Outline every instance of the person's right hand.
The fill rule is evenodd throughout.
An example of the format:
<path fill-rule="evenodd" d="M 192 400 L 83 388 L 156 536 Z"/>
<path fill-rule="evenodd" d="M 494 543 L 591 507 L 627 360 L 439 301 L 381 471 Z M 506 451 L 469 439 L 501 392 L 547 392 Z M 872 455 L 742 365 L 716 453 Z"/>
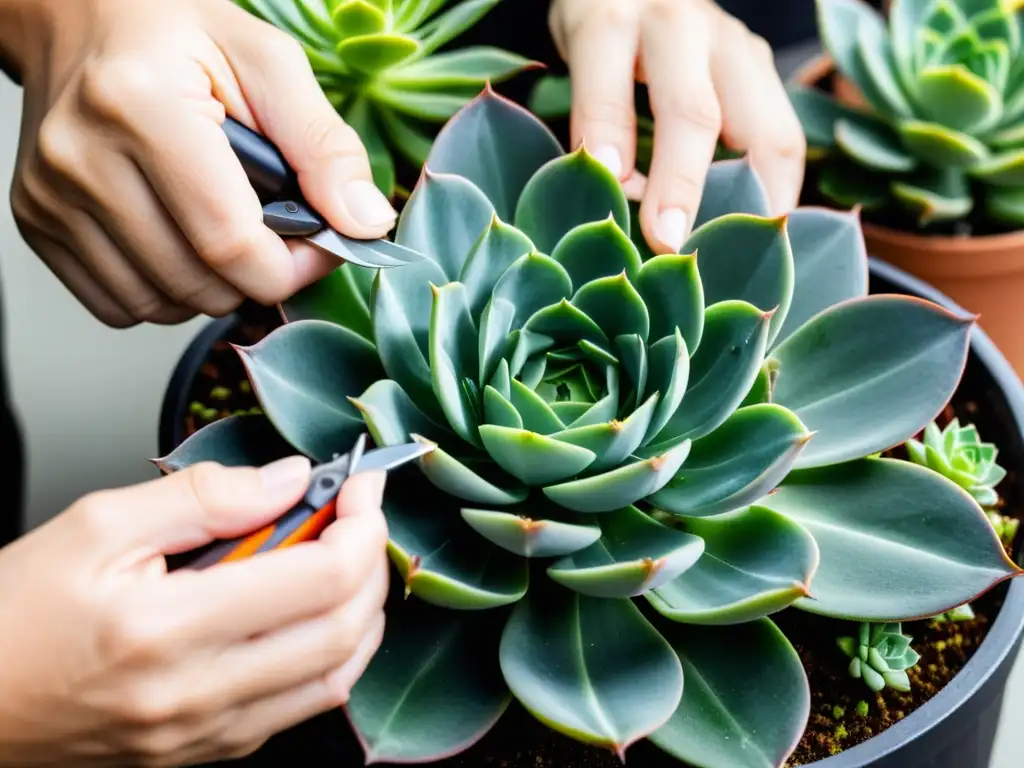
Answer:
<path fill-rule="evenodd" d="M 282 513 L 302 495 L 310 478 L 309 462 L 298 456 L 258 469 L 202 464 L 144 484 L 92 494 L 0 552 L 0 766 L 176 766 L 246 755 L 276 732 L 343 703 L 380 643 L 384 624 L 383 606 L 388 589 L 387 530 L 380 508 L 384 474 L 364 473 L 347 480 L 338 499 L 338 519 L 315 541 L 200 570 L 166 571 L 163 554 L 186 551 L 209 541 L 248 533 Z"/>
<path fill-rule="evenodd" d="M 262 223 L 262 208 L 220 126 L 226 113 L 273 140 L 296 171 L 305 197 L 333 227 L 354 238 L 382 238 L 393 227 L 397 214 L 373 184 L 368 158 L 356 132 L 342 121 L 319 87 L 302 47 L 292 38 L 226 0 L 0 0 L 0 51 L 7 51 L 25 87 L 23 128 L 12 193 L 12 206 L 23 237 L 94 316 L 110 326 L 127 327 L 142 321 L 176 324 L 198 313 L 221 317 L 235 309 L 245 296 L 267 305 L 280 302 L 336 267 L 339 260 L 301 243 L 290 248 Z"/>

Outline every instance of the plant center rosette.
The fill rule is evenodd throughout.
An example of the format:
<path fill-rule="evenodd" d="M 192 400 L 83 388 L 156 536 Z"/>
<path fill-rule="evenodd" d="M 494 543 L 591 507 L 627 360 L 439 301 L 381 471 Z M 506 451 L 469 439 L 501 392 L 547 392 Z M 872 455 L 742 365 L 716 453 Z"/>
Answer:
<path fill-rule="evenodd" d="M 384 500 L 390 554 L 404 585 L 390 606 L 384 642 L 346 708 L 370 762 L 428 762 L 463 750 L 487 733 L 513 698 L 552 729 L 620 753 L 645 736 L 682 761 L 710 768 L 782 765 L 806 726 L 810 698 L 805 673 L 790 643 L 768 616 L 790 606 L 843 619 L 891 623 L 950 610 L 1018 573 L 972 495 L 928 467 L 871 456 L 915 436 L 944 407 L 963 373 L 972 321 L 915 298 L 867 294 L 867 260 L 855 215 L 810 208 L 772 219 L 762 185 L 743 159 L 713 165 L 693 233 L 680 253 L 644 257 L 631 238 L 630 208 L 615 178 L 583 150 L 566 155 L 548 129 L 528 112 L 487 91 L 445 125 L 399 222 L 395 241 L 422 254 L 420 262 L 376 273 L 346 266 L 282 307 L 289 322 L 241 354 L 267 416 L 235 416 L 202 429 L 159 463 L 169 472 L 203 459 L 244 465 L 295 449 L 323 461 L 367 430 L 379 445 L 425 440 L 437 447 L 417 467 L 390 479 Z"/>

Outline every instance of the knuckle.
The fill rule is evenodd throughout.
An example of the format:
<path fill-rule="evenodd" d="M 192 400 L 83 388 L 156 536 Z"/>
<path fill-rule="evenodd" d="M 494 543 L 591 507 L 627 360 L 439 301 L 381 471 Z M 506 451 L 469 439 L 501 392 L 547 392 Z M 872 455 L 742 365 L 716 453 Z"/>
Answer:
<path fill-rule="evenodd" d="M 262 244 L 260 231 L 256 225 L 251 226 L 240 223 L 225 223 L 219 231 L 206 238 L 206 242 L 200 243 L 198 250 L 201 259 L 214 269 L 223 269 L 233 265 L 257 253 Z"/>
<path fill-rule="evenodd" d="M 131 113 L 132 105 L 143 99 L 150 99 L 161 91 L 158 73 L 144 62 L 125 57 L 97 59 L 87 62 L 82 71 L 81 96 L 84 104 L 102 117 L 113 122 L 126 122 Z"/>
<path fill-rule="evenodd" d="M 770 43 L 762 36 L 748 32 L 749 36 L 749 44 L 756 58 L 761 61 L 768 62 L 774 62 L 774 52 Z"/>
<path fill-rule="evenodd" d="M 269 54 L 270 58 L 278 63 L 282 63 L 287 67 L 309 69 L 308 59 L 302 46 L 297 39 L 274 28 L 270 28 L 265 47 L 264 52 Z"/>
<path fill-rule="evenodd" d="M 133 299 L 127 307 L 128 312 L 133 319 L 139 322 L 159 323 L 167 314 L 170 307 L 162 297 L 154 294 L 148 294 Z"/>
<path fill-rule="evenodd" d="M 700 95 L 691 93 L 687 94 L 680 89 L 673 89 L 669 95 L 661 100 L 658 106 L 656 118 L 679 121 L 687 124 L 703 133 L 719 133 L 722 125 L 722 116 L 720 104 L 714 94 Z"/>
<path fill-rule="evenodd" d="M 62 176 L 67 176 L 72 174 L 78 165 L 77 143 L 74 132 L 59 111 L 49 113 L 42 121 L 38 130 L 36 150 L 40 161 L 47 167 Z"/>
<path fill-rule="evenodd" d="M 189 745 L 190 740 L 182 729 L 166 725 L 167 718 L 154 721 L 154 725 L 138 732 L 131 740 L 130 748 L 143 768 L 153 768 L 170 765 L 168 758 L 181 751 Z"/>
<path fill-rule="evenodd" d="M 325 112 L 309 121 L 305 130 L 304 141 L 308 154 L 319 162 L 329 161 L 334 162 L 366 163 L 365 152 L 356 132 L 333 112 Z"/>
<path fill-rule="evenodd" d="M 645 10 L 648 18 L 658 23 L 674 23 L 681 18 L 681 14 L 684 12 L 692 13 L 695 9 L 692 2 L 688 2 L 685 0 L 646 0 Z"/>
<path fill-rule="evenodd" d="M 85 543 L 91 545 L 107 541 L 118 529 L 118 524 L 112 511 L 114 507 L 113 502 L 112 491 L 96 491 L 85 496 L 78 500 L 70 511 L 70 516 L 77 527 L 77 536 Z"/>
<path fill-rule="evenodd" d="M 194 464 L 186 470 L 188 481 L 188 491 L 192 495 L 197 506 L 204 509 L 217 506 L 220 499 L 224 496 L 226 479 L 224 469 L 220 464 L 208 461 Z"/>
<path fill-rule="evenodd" d="M 126 659 L 139 664 L 157 663 L 166 658 L 168 643 L 164 623 L 149 612 L 134 610 L 125 610 L 117 605 L 109 612 L 101 622 L 100 637 L 103 649 L 110 658 L 117 659 Z M 144 691 L 150 700 L 161 703 L 159 694 L 161 689 Z M 139 704 L 142 697 L 137 697 L 131 701 L 132 706 Z"/>

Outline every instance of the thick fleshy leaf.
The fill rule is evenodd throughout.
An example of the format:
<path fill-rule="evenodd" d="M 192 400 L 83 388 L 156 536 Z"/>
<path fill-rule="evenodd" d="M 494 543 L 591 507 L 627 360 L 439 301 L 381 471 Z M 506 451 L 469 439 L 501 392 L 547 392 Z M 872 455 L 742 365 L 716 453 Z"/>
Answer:
<path fill-rule="evenodd" d="M 500 647 L 500 665 L 508 686 L 525 708 L 546 725 L 577 740 L 613 750 L 623 758 L 628 747 L 665 723 L 679 704 L 683 689 L 682 665 L 670 646 L 631 601 L 593 598 L 555 586 L 534 590 L 515 608 L 504 631 Z"/>
<path fill-rule="evenodd" d="M 472 469 L 465 463 L 460 461 L 434 443 L 434 450 L 416 461 L 423 474 L 436 488 L 463 502 L 503 506 L 517 503 L 527 498 L 528 490 L 500 473 L 477 461 L 477 470 Z M 434 442 L 414 432 L 410 437 L 420 443 Z"/>
<path fill-rule="evenodd" d="M 739 407 L 740 408 L 756 405 L 766 404 L 771 402 L 772 379 L 774 375 L 772 367 L 767 360 L 761 367 L 753 384 Z"/>
<path fill-rule="evenodd" d="M 679 407 L 653 441 L 654 446 L 683 437 L 696 440 L 712 431 L 724 422 L 744 398 L 757 377 L 764 358 L 771 315 L 741 301 L 726 301 L 707 308 L 702 341 L 690 361 L 689 386 Z"/>
<path fill-rule="evenodd" d="M 889 179 L 887 175 L 873 172 L 846 159 L 836 156 L 830 158 L 822 168 L 818 181 L 818 189 L 826 199 L 840 207 L 849 209 L 859 207 L 867 211 L 879 210 L 890 202 Z"/>
<path fill-rule="evenodd" d="M 608 349 L 608 339 L 599 326 L 586 314 L 567 300 L 563 300 L 559 303 L 543 308 L 530 317 L 524 325 L 524 332 L 531 333 L 536 336 L 544 336 L 561 346 L 575 344 L 586 339 L 605 349 Z"/>
<path fill-rule="evenodd" d="M 685 396 L 690 375 L 690 360 L 689 351 L 680 331 L 677 327 L 673 334 L 662 339 L 651 346 L 648 351 L 649 369 L 647 392 L 660 395 L 658 406 L 649 426 L 642 445 L 646 445 L 658 435 L 676 412 Z"/>
<path fill-rule="evenodd" d="M 451 497 L 437 491 L 414 475 L 404 474 L 389 481 L 383 504 L 389 532 L 389 555 L 399 571 L 407 591 L 436 606 L 458 610 L 481 610 L 509 604 L 522 598 L 526 592 L 529 578 L 527 561 L 481 540 L 479 536 L 467 527 Z"/>
<path fill-rule="evenodd" d="M 358 98 L 346 105 L 342 113 L 344 120 L 357 134 L 367 153 L 374 184 L 388 197 L 393 196 L 396 179 L 395 163 L 390 149 L 384 140 L 376 110 L 368 99 Z"/>
<path fill-rule="evenodd" d="M 772 400 L 792 411 L 809 429 L 817 433 L 796 461 L 796 467 L 816 467 L 860 458 L 891 447 L 916 434 L 941 411 L 957 387 L 966 361 L 973 318 L 961 318 L 930 302 L 901 296 L 876 295 L 844 302 L 822 312 L 789 337 L 771 356 L 779 364 Z"/>
<path fill-rule="evenodd" d="M 231 415 L 211 423 L 191 435 L 166 456 L 151 460 L 162 472 L 167 473 L 184 469 L 196 463 L 211 461 L 230 467 L 260 466 L 296 453 L 295 449 L 285 441 L 267 418 L 261 414 Z"/>
<path fill-rule="evenodd" d="M 479 438 L 476 432 L 480 416 L 476 402 L 464 384 L 465 380 L 474 378 L 479 370 L 477 331 L 470 312 L 467 293 L 462 283 L 450 283 L 440 288 L 431 287 L 435 296 L 430 327 L 430 366 L 435 394 L 453 430 L 467 442 L 479 446 Z"/>
<path fill-rule="evenodd" d="M 377 108 L 381 124 L 391 141 L 391 145 L 414 167 L 423 167 L 432 145 L 432 138 L 415 121 L 400 114 L 393 109 L 378 103 Z"/>
<path fill-rule="evenodd" d="M 542 252 L 551 253 L 560 240 L 571 230 L 583 223 L 606 220 L 610 214 L 621 229 L 628 234 L 630 230 L 629 214 L 625 196 L 617 178 L 582 147 L 577 151 L 550 161 L 535 174 L 524 187 L 517 205 L 514 219 L 516 226 L 527 234 Z"/>
<path fill-rule="evenodd" d="M 861 26 L 883 24 L 879 12 L 860 0 L 818 0 L 816 17 L 820 36 L 825 47 L 835 61 L 839 71 L 860 85 L 867 79 L 858 55 L 858 33 Z"/>
<path fill-rule="evenodd" d="M 893 181 L 891 185 L 892 195 L 899 204 L 914 214 L 921 227 L 937 221 L 957 220 L 964 217 L 972 210 L 974 202 L 970 183 L 962 171 L 955 169 L 942 169 L 919 174 L 910 181 Z"/>
<path fill-rule="evenodd" d="M 478 46 L 443 53 L 419 59 L 413 62 L 388 70 L 384 75 L 388 82 L 414 88 L 439 88 L 472 85 L 482 86 L 489 82 L 497 83 L 531 66 L 531 61 L 515 54 L 492 46 Z"/>
<path fill-rule="evenodd" d="M 659 399 L 657 395 L 652 395 L 642 406 L 634 411 L 623 421 L 611 421 L 570 428 L 550 435 L 555 439 L 585 448 L 593 452 L 597 457 L 587 469 L 591 472 L 597 472 L 618 466 L 630 456 L 640 445 L 653 417 Z"/>
<path fill-rule="evenodd" d="M 373 382 L 385 377 L 373 345 L 353 331 L 325 321 L 307 320 L 283 325 L 253 346 L 237 348 L 263 409 L 280 434 L 294 447 L 318 461 L 328 461 L 334 454 L 345 451 L 364 429 L 362 419 L 346 398 L 363 392 Z"/>
<path fill-rule="evenodd" d="M 446 427 L 433 421 L 417 408 L 404 390 L 394 380 L 384 379 L 374 383 L 360 395 L 348 397 L 349 401 L 358 411 L 366 425 L 375 444 L 382 446 L 398 445 L 409 442 L 415 433 L 439 444 L 449 445 L 457 439 Z"/>
<path fill-rule="evenodd" d="M 686 763 L 702 768 L 781 768 L 796 747 L 806 727 L 811 705 L 810 689 L 800 658 L 783 633 L 768 618 L 738 626 L 723 628 L 658 625 L 683 664 L 686 687 L 682 703 L 670 720 L 650 737 L 654 744 Z M 722 663 L 723 649 L 730 649 L 728 663 Z M 752 691 L 769 692 L 765 695 L 752 695 Z"/>
<path fill-rule="evenodd" d="M 876 171 L 897 173 L 909 171 L 916 167 L 918 160 L 903 147 L 899 136 L 886 126 L 878 126 L 870 122 L 841 119 L 835 123 L 835 139 L 838 146 L 858 163 Z"/>
<path fill-rule="evenodd" d="M 756 506 L 718 517 L 687 520 L 684 529 L 705 541 L 705 554 L 687 571 L 674 581 L 645 596 L 657 611 L 673 621 L 689 624 L 727 625 L 742 624 L 782 610 L 808 594 L 808 586 L 818 566 L 818 548 L 810 533 L 797 523 L 767 508 Z"/>
<path fill-rule="evenodd" d="M 301 290 L 281 304 L 281 314 L 286 323 L 308 319 L 323 320 L 343 326 L 370 340 L 374 338 L 369 306 L 369 300 L 375 271 L 346 263 L 316 282 Z"/>
<path fill-rule="evenodd" d="M 865 96 L 880 114 L 890 117 L 895 116 L 908 116 L 913 114 L 914 109 L 906 95 L 896 72 L 895 61 L 886 27 L 879 17 L 873 16 L 874 20 L 858 24 L 856 57 L 858 61 L 860 75 L 858 81 Z"/>
<path fill-rule="evenodd" d="M 523 108 L 499 96 L 488 88 L 453 117 L 438 134 L 427 161 L 427 167 L 433 171 L 460 175 L 470 181 L 483 191 L 502 220 L 511 222 L 524 186 L 540 167 L 564 153 L 558 141 L 545 125 Z M 492 4 L 497 0 L 486 0 Z"/>
<path fill-rule="evenodd" d="M 331 17 L 338 32 L 345 38 L 381 32 L 385 29 L 387 22 L 385 12 L 365 0 L 349 0 L 336 5 L 331 13 Z M 298 2 L 299 8 L 308 7 L 306 2 Z"/>
<path fill-rule="evenodd" d="M 581 520 L 566 521 L 564 513 L 556 511 L 556 518 L 544 516 L 552 511 L 549 505 L 537 505 L 532 502 L 518 509 L 507 511 L 472 509 L 462 509 L 462 516 L 466 523 L 482 536 L 494 544 L 519 556 L 531 558 L 559 557 L 588 547 L 601 537 L 601 528 L 593 523 L 586 523 Z"/>
<path fill-rule="evenodd" d="M 479 376 L 478 383 L 490 382 L 494 386 L 493 376 L 501 376 L 503 386 L 495 388 L 507 399 L 511 396 L 504 379 L 509 377 L 508 363 L 503 356 L 509 343 L 516 312 L 515 304 L 500 298 L 493 298 L 481 314 L 478 342 Z"/>
<path fill-rule="evenodd" d="M 739 409 L 716 430 L 693 444 L 685 465 L 662 490 L 652 495 L 648 500 L 654 506 L 677 515 L 703 517 L 721 514 L 750 504 L 773 489 L 786 475 L 812 435 L 790 411 L 777 405 L 765 404 Z"/>
<path fill-rule="evenodd" d="M 626 598 L 638 596 L 673 580 L 694 564 L 704 551 L 704 542 L 700 538 L 663 525 L 635 507 L 630 506 L 599 517 L 601 536 L 591 546 L 567 555 L 547 569 L 547 573 L 554 581 L 585 595 L 602 598 Z"/>
<path fill-rule="evenodd" d="M 729 214 L 710 222 L 693 233 L 682 248 L 686 252 L 695 252 L 706 304 L 710 306 L 724 301 L 737 300 L 746 302 L 765 312 L 772 311 L 768 339 L 769 344 L 780 329 L 790 306 L 794 287 L 794 270 L 793 257 L 786 231 L 786 218 L 769 219 L 745 214 Z"/>
<path fill-rule="evenodd" d="M 810 532 L 821 551 L 821 561 L 813 583 L 813 600 L 802 600 L 797 607 L 829 616 L 874 621 L 893 621 L 934 616 L 969 601 L 1005 579 L 1022 572 L 1008 558 L 992 526 L 968 493 L 937 473 L 903 460 L 865 459 L 854 463 L 792 473 L 779 490 L 759 502 L 798 522 Z"/>
<path fill-rule="evenodd" d="M 988 157 L 989 151 L 981 142 L 968 134 L 932 122 L 912 121 L 904 121 L 897 126 L 904 144 L 908 150 L 932 166 L 939 168 L 971 168 Z"/>
<path fill-rule="evenodd" d="M 497 464 L 510 474 L 528 485 L 536 486 L 558 481 L 576 475 L 592 463 L 596 457 L 592 451 L 533 432 L 490 425 L 484 425 L 479 428 L 480 436 L 487 451 Z"/>
<path fill-rule="evenodd" d="M 522 418 L 525 429 L 547 435 L 563 430 L 565 426 L 547 403 L 532 390 L 520 381 L 513 379 L 511 383 L 511 402 Z"/>
<path fill-rule="evenodd" d="M 1024 223 L 1024 188 L 1007 188 L 1003 189 L 995 188 L 987 191 L 985 197 L 985 208 L 987 213 L 996 219 L 1016 226 Z"/>
<path fill-rule="evenodd" d="M 492 294 L 495 300 L 506 300 L 516 309 L 512 321 L 512 328 L 518 328 L 524 325 L 525 321 L 536 312 L 571 296 L 573 288 L 571 277 L 561 264 L 550 257 L 534 252 L 521 257 L 509 266 L 496 282 Z"/>
<path fill-rule="evenodd" d="M 798 84 L 789 84 L 787 88 L 787 93 L 803 129 L 808 146 L 812 148 L 829 149 L 835 146 L 835 124 L 841 119 L 851 119 L 860 120 L 869 119 L 862 113 L 851 109 L 839 103 L 820 89 Z"/>
<path fill-rule="evenodd" d="M 522 233 L 510 225 L 503 222 L 495 215 L 486 229 L 474 246 L 463 266 L 458 280 L 465 285 L 469 296 L 471 312 L 475 320 L 479 317 L 491 295 L 495 285 L 503 274 L 517 259 L 534 251 L 532 242 Z"/>
<path fill-rule="evenodd" d="M 650 335 L 652 339 L 659 340 L 671 334 L 678 328 L 689 350 L 697 350 L 703 332 L 705 305 L 705 298 L 695 254 L 666 254 L 653 257 L 643 264 L 636 279 L 636 287 L 643 299 L 650 317 Z"/>
<path fill-rule="evenodd" d="M 573 297 L 572 304 L 594 320 L 608 338 L 614 338 L 624 335 L 636 335 L 646 342 L 649 333 L 650 321 L 645 303 L 624 272 L 617 275 L 599 278 L 582 286 Z"/>
<path fill-rule="evenodd" d="M 706 178 L 698 212 L 692 229 L 698 229 L 709 221 L 728 214 L 747 214 L 763 217 L 769 216 L 770 210 L 766 191 L 747 157 L 737 159 L 714 162 L 710 167 Z"/>
<path fill-rule="evenodd" d="M 419 56 L 425 56 L 459 36 L 476 24 L 500 0 L 464 0 L 453 5 L 449 10 L 424 24 L 419 33 L 423 41 Z M 445 4 L 448 0 L 432 0 L 432 2 L 411 3 L 414 7 L 418 6 L 421 21 L 430 17 L 438 9 Z M 418 21 L 412 27 L 419 26 Z"/>
<path fill-rule="evenodd" d="M 431 122 L 444 122 L 450 119 L 471 100 L 472 94 L 451 88 L 440 91 L 426 91 L 401 88 L 382 81 L 374 87 L 374 97 L 379 104 L 394 111 L 404 113 L 419 120 Z"/>
<path fill-rule="evenodd" d="M 344 710 L 363 748 L 366 764 L 431 762 L 462 751 L 486 734 L 504 712 L 512 698 L 502 677 L 497 655 L 479 650 L 495 647 L 502 625 L 491 613 L 443 610 L 413 599 L 403 601 L 400 596 L 389 601 L 386 630 L 380 647 L 354 687 Z"/>
<path fill-rule="evenodd" d="M 583 513 L 605 513 L 631 505 L 663 488 L 684 462 L 690 450 L 690 442 L 687 440 L 671 447 L 660 454 L 628 464 L 604 473 L 545 487 L 542 492 L 558 505 Z"/>
<path fill-rule="evenodd" d="M 792 302 L 785 321 L 774 343 L 778 345 L 820 311 L 844 300 L 866 296 L 868 292 L 867 253 L 858 215 L 853 212 L 834 211 L 821 208 L 798 208 L 789 214 L 787 227 L 794 263 L 794 289 Z"/>
<path fill-rule="evenodd" d="M 567 76 L 545 75 L 538 79 L 531 91 L 528 102 L 528 108 L 532 113 L 545 120 L 561 118 L 569 114 L 571 107 L 571 79 Z"/>
<path fill-rule="evenodd" d="M 414 55 L 419 50 L 420 44 L 416 39 L 399 34 L 379 33 L 347 38 L 338 44 L 337 51 L 346 65 L 361 73 L 372 74 L 396 65 Z"/>
<path fill-rule="evenodd" d="M 587 283 L 598 278 L 613 276 L 623 272 L 633 281 L 641 267 L 641 259 L 637 248 L 610 215 L 605 220 L 584 223 L 567 232 L 550 255 L 565 268 L 571 278 L 573 287 L 577 290 Z"/>
<path fill-rule="evenodd" d="M 962 65 L 928 67 L 917 75 L 917 90 L 923 109 L 935 121 L 954 130 L 968 132 L 983 130 L 995 124 L 1002 112 L 1002 101 L 1000 95 L 992 85 Z"/>
<path fill-rule="evenodd" d="M 981 163 L 970 171 L 971 176 L 987 184 L 999 187 L 1024 187 L 1024 149 L 1017 149 L 996 155 Z"/>

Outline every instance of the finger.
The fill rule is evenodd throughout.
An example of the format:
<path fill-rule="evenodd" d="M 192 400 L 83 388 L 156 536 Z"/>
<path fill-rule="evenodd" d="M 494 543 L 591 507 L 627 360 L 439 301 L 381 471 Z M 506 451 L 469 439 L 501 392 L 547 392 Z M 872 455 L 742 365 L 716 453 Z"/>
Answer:
<path fill-rule="evenodd" d="M 367 632 L 357 650 L 343 666 L 332 673 L 327 679 L 330 687 L 344 703 L 348 702 L 352 690 L 366 671 L 378 650 L 383 639 L 386 621 L 385 614 L 382 610 L 378 615 L 371 631 Z"/>
<path fill-rule="evenodd" d="M 346 479 L 341 488 L 337 499 L 336 508 L 338 520 L 324 531 L 321 538 L 326 534 L 328 543 L 345 535 L 344 530 L 347 519 L 370 516 L 380 516 L 384 489 L 386 482 L 386 473 L 382 471 L 360 472 Z"/>
<path fill-rule="evenodd" d="M 583 18 L 573 35 L 566 39 L 569 69 L 572 77 L 572 101 L 570 128 L 572 147 L 582 144 L 620 180 L 632 170 L 635 162 L 636 136 L 636 118 L 634 98 L 634 73 L 639 34 L 637 14 L 629 5 L 620 4 Z"/>
<path fill-rule="evenodd" d="M 712 73 L 722 110 L 723 141 L 733 149 L 746 150 L 752 165 L 765 187 L 773 215 L 781 215 L 796 207 L 802 187 L 806 146 L 803 131 L 774 64 L 773 55 L 769 44 L 761 38 L 751 34 L 741 23 L 730 17 L 723 17 L 721 36 L 712 59 Z M 771 120 L 765 120 L 765 115 L 771 115 Z"/>
<path fill-rule="evenodd" d="M 310 285 L 339 268 L 339 262 L 337 257 L 330 253 L 314 246 L 298 238 L 287 241 L 288 248 L 292 255 L 294 263 L 296 283 L 301 286 Z"/>
<path fill-rule="evenodd" d="M 699 207 L 705 177 L 713 157 L 721 126 L 720 109 L 711 78 L 710 65 L 713 25 L 708 11 L 697 3 L 661 3 L 653 5 L 641 22 L 642 52 L 649 88 L 650 104 L 655 121 L 654 148 L 645 196 L 640 209 L 641 228 L 648 243 L 655 253 L 678 252 L 689 232 Z"/>
<path fill-rule="evenodd" d="M 263 133 L 278 146 L 296 172 L 305 197 L 336 229 L 354 238 L 377 238 L 385 236 L 395 224 L 397 214 L 386 198 L 374 185 L 368 156 L 356 131 L 344 122 L 330 103 L 316 80 L 305 53 L 293 39 L 261 22 L 258 30 L 254 28 L 256 21 L 250 17 L 226 32 L 217 29 L 214 33 L 231 65 Z"/>
<path fill-rule="evenodd" d="M 343 666 L 354 656 L 364 636 L 382 612 L 388 589 L 388 561 L 382 552 L 378 563 L 352 599 L 324 615 L 274 631 L 228 649 L 218 658 L 215 689 L 212 693 L 217 708 L 225 708 L 287 690 L 318 677 L 323 677 Z"/>

